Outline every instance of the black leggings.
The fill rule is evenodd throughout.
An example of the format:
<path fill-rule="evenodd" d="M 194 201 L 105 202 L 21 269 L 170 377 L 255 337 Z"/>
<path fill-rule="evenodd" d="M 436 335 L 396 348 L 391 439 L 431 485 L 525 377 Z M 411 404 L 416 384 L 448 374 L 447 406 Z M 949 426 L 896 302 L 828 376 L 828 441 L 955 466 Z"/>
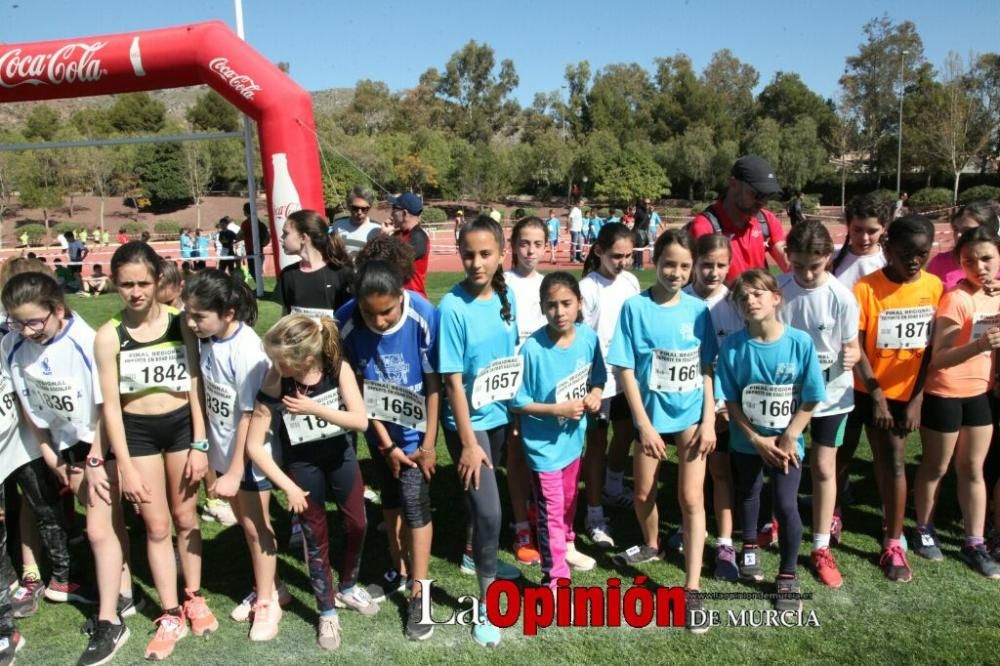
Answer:
<path fill-rule="evenodd" d="M 14 480 L 21 491 L 23 500 L 34 514 L 36 525 L 42 546 L 49 560 L 52 580 L 63 583 L 68 582 L 70 575 L 70 558 L 67 535 L 62 510 L 62 504 L 55 478 L 41 457 L 22 466 L 13 472 L 10 478 Z"/>
<path fill-rule="evenodd" d="M 802 537 L 802 524 L 797 505 L 797 496 L 801 478 L 801 468 L 790 466 L 787 475 L 774 468 L 768 468 L 771 479 L 774 513 L 780 524 L 780 574 L 795 574 L 798 554 Z M 756 543 L 758 521 L 765 464 L 761 456 L 730 451 L 736 490 L 736 499 L 740 504 L 744 545 Z"/>
<path fill-rule="evenodd" d="M 481 578 L 492 579 L 496 578 L 497 557 L 502 520 L 501 502 L 495 471 L 484 466 L 480 471 L 478 491 L 472 487 L 464 493 L 467 514 L 473 528 L 472 542 L 473 546 L 473 558 L 476 564 L 477 575 Z M 507 434 L 507 425 L 483 431 L 475 431 L 476 440 L 494 466 L 498 464 Z M 457 463 L 462 453 L 462 445 L 457 432 L 444 428 L 445 440 L 451 459 Z"/>
<path fill-rule="evenodd" d="M 7 535 L 6 524 L 0 526 L 0 638 L 11 638 L 16 630 L 12 612 L 10 587 L 18 580 L 7 551 Z M 4 484 L 0 482 L 0 510 L 5 510 L 5 497 Z"/>

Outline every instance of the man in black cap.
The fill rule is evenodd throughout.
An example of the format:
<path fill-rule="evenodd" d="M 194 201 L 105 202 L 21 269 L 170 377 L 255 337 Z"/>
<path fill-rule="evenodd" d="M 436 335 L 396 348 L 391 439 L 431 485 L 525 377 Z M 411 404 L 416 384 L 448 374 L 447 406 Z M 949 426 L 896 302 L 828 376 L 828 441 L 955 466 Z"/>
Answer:
<path fill-rule="evenodd" d="M 767 267 L 766 254 L 769 253 L 782 271 L 789 269 L 784 247 L 785 234 L 777 217 L 766 208 L 767 199 L 782 192 L 771 166 L 763 157 L 747 155 L 738 159 L 735 163 L 724 195 L 692 221 L 689 228 L 693 237 L 714 233 L 724 234 L 729 238 L 732 252 L 731 261 L 726 283 L 730 283 L 746 269 Z"/>
<path fill-rule="evenodd" d="M 411 192 L 406 192 L 399 196 L 389 198 L 388 202 L 392 207 L 390 219 L 396 230 L 393 235 L 410 244 L 414 250 L 415 257 L 413 277 L 403 286 L 407 289 L 417 292 L 426 297 L 425 284 L 430 252 L 430 240 L 427 234 L 420 225 L 420 217 L 423 206 L 421 199 L 415 194 Z"/>

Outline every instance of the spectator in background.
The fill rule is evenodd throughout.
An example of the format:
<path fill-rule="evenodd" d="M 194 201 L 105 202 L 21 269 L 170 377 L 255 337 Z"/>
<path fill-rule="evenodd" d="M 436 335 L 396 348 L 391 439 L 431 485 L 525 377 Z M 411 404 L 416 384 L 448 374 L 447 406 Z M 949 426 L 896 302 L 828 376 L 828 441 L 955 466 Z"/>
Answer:
<path fill-rule="evenodd" d="M 559 234 L 561 225 L 559 218 L 555 216 L 554 209 L 549 209 L 549 217 L 546 222 L 546 226 L 548 230 L 548 241 L 550 252 L 550 263 L 556 264 L 556 253 L 559 240 Z"/>
<path fill-rule="evenodd" d="M 381 225 L 369 219 L 369 212 L 374 200 L 374 195 L 372 191 L 364 187 L 356 186 L 349 191 L 345 200 L 350 216 L 334 220 L 331 226 L 331 233 L 335 233 L 343 238 L 348 253 L 352 258 L 371 240 L 383 232 Z"/>
<path fill-rule="evenodd" d="M 893 216 L 893 219 L 897 219 L 903 216 L 906 208 L 907 203 L 908 199 L 908 194 L 905 192 L 901 192 L 895 204 Z"/>
<path fill-rule="evenodd" d="M 101 232 L 101 239 L 103 247 L 109 247 L 110 243 L 110 234 L 106 229 Z"/>
<path fill-rule="evenodd" d="M 53 266 L 56 278 L 60 285 L 66 293 L 78 293 L 82 287 L 82 283 L 79 275 L 63 264 L 61 258 L 55 258 Z"/>
<path fill-rule="evenodd" d="M 217 241 L 219 245 L 219 263 L 218 268 L 232 274 L 239 270 L 235 258 L 235 245 L 237 240 L 238 230 L 234 232 L 231 227 L 233 226 L 232 219 L 226 216 L 219 220 L 217 224 L 218 233 L 217 237 Z"/>
<path fill-rule="evenodd" d="M 60 246 L 60 250 L 63 254 L 67 253 L 68 249 L 68 241 L 65 234 L 57 234 L 57 240 Z M 66 232 L 68 233 L 73 234 L 70 232 Z"/>
<path fill-rule="evenodd" d="M 151 238 L 151 234 L 147 231 L 143 231 L 140 235 L 140 241 L 144 243 L 150 243 Z"/>
<path fill-rule="evenodd" d="M 191 234 L 191 230 L 187 228 L 182 229 L 179 241 L 180 245 L 180 253 L 182 259 L 189 259 L 193 256 L 194 250 L 194 240 Z"/>
<path fill-rule="evenodd" d="M 649 219 L 649 225 L 650 245 L 654 245 L 662 221 L 659 215 L 653 206 L 650 199 L 647 198 L 644 203 L 646 208 Z"/>
<path fill-rule="evenodd" d="M 209 256 L 210 238 L 199 229 L 196 229 L 194 237 L 194 250 L 192 256 L 199 259 L 193 263 L 196 271 L 204 268 L 207 266 L 205 259 Z"/>
<path fill-rule="evenodd" d="M 108 275 L 104 273 L 101 264 L 95 264 L 91 275 L 83 280 L 83 289 L 82 296 L 97 296 L 101 294 L 109 292 L 111 286 Z"/>
<path fill-rule="evenodd" d="M 630 208 L 634 211 L 632 228 L 634 246 L 633 255 L 633 270 L 643 270 L 645 250 L 650 243 L 649 225 L 649 221 L 644 202 Z"/>
<path fill-rule="evenodd" d="M 25 230 L 19 237 L 20 242 L 22 247 L 30 247 L 30 238 L 27 232 Z"/>
<path fill-rule="evenodd" d="M 454 220 L 454 233 L 456 254 L 459 252 L 458 241 L 461 230 L 466 223 L 464 215 L 464 211 L 460 209 L 455 213 Z"/>
<path fill-rule="evenodd" d="M 794 226 L 805 221 L 802 205 L 803 192 L 799 191 L 798 190 L 789 203 L 787 211 L 789 216 L 791 225 Z"/>
<path fill-rule="evenodd" d="M 124 228 L 120 228 L 118 233 L 116 237 L 116 241 L 120 246 L 129 242 L 129 237 L 127 233 Z"/>
<path fill-rule="evenodd" d="M 569 207 L 568 220 L 568 225 L 570 233 L 571 247 L 571 263 L 583 263 L 584 259 L 582 251 L 582 242 L 583 218 L 581 210 L 575 203 Z"/>
<path fill-rule="evenodd" d="M 64 236 L 67 246 L 70 264 L 70 271 L 77 275 L 78 279 L 82 274 L 83 267 L 82 264 L 89 252 L 83 241 L 75 238 L 73 232 L 66 232 Z"/>
<path fill-rule="evenodd" d="M 420 217 L 423 207 L 422 202 L 418 196 L 411 192 L 407 192 L 397 197 L 391 198 L 387 201 L 392 207 L 390 217 L 395 229 L 393 235 L 408 243 L 414 249 L 414 276 L 404 284 L 404 288 L 414 291 L 427 298 L 425 285 L 430 251 L 430 239 L 420 224 Z"/>

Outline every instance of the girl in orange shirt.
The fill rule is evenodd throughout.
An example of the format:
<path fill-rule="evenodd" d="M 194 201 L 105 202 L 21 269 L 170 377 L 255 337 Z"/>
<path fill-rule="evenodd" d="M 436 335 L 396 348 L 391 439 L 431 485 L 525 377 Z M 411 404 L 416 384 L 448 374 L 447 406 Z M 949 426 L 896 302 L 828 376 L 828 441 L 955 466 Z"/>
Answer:
<path fill-rule="evenodd" d="M 856 367 L 855 409 L 865 426 L 872 451 L 876 477 L 882 498 L 886 533 L 880 563 L 889 581 L 909 582 L 913 577 L 901 541 L 907 489 L 905 473 L 905 443 L 908 433 L 919 428 L 925 375 L 930 358 L 929 347 L 934 313 L 942 292 L 941 280 L 922 270 L 927 261 L 934 238 L 934 227 L 926 217 L 908 214 L 890 224 L 886 249 L 887 266 L 859 280 L 854 289 L 860 309 L 859 340 L 863 353 Z"/>
<path fill-rule="evenodd" d="M 994 349 L 1000 348 L 1000 295 L 987 295 L 982 284 L 990 282 L 1000 268 L 1000 239 L 986 227 L 968 229 L 958 240 L 954 252 L 966 276 L 940 302 L 934 327 L 933 350 L 925 386 L 921 430 L 923 456 L 914 483 L 917 525 L 912 544 L 913 551 L 926 559 L 942 561 L 943 557 L 933 524 L 934 505 L 939 483 L 954 456 L 959 499 L 965 526 L 965 538 L 960 556 L 972 569 L 989 578 L 1000 578 L 1000 565 L 992 561 L 984 544 L 987 492 L 983 476 L 984 464 L 993 432 L 993 423 L 988 392 L 990 381 Z"/>

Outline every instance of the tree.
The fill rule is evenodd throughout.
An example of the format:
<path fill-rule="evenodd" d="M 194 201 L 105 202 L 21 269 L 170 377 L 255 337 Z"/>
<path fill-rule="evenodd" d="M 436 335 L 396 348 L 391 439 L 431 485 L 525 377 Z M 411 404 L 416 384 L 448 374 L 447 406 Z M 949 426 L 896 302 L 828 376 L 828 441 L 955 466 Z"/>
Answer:
<path fill-rule="evenodd" d="M 649 141 L 652 124 L 652 117 L 654 90 L 647 71 L 636 63 L 609 65 L 596 75 L 589 94 L 588 107 L 593 130 L 608 130 L 615 134 L 621 144 Z"/>
<path fill-rule="evenodd" d="M 761 118 L 756 121 L 745 139 L 747 152 L 761 156 L 773 165 L 778 164 L 781 156 L 782 144 L 782 131 L 778 122 L 770 118 Z"/>
<path fill-rule="evenodd" d="M 34 106 L 25 121 L 25 137 L 29 140 L 35 140 L 48 142 L 53 140 L 61 125 L 61 121 L 58 113 L 49 106 L 42 104 Z"/>
<path fill-rule="evenodd" d="M 696 184 L 701 184 L 703 192 L 706 188 L 710 179 L 712 162 L 716 152 L 714 132 L 710 127 L 701 124 L 689 127 L 682 135 L 671 142 L 668 156 L 671 174 L 682 177 L 689 182 L 688 200 L 694 200 L 694 189 Z"/>
<path fill-rule="evenodd" d="M 444 73 L 438 78 L 435 93 L 453 105 L 451 112 L 451 126 L 463 136 L 474 143 L 486 142 L 505 126 L 507 119 L 517 117 L 518 103 L 508 99 L 508 95 L 517 87 L 519 80 L 513 62 L 508 59 L 501 61 L 498 73 L 494 74 L 496 64 L 494 51 L 490 46 L 470 40 L 461 50 L 454 53 L 446 65 Z"/>
<path fill-rule="evenodd" d="M 63 196 L 57 176 L 57 169 L 53 160 L 52 151 L 26 151 L 22 156 L 17 181 L 22 205 L 27 208 L 37 208 L 42 210 L 47 236 L 49 231 L 49 219 L 51 210 L 60 207 L 63 202 Z"/>
<path fill-rule="evenodd" d="M 820 138 L 829 145 L 835 117 L 833 106 L 807 87 L 797 73 L 778 71 L 771 82 L 762 89 L 758 97 L 756 110 L 758 117 L 770 117 L 783 126 L 793 125 L 801 116 L 811 117 L 816 123 Z"/>
<path fill-rule="evenodd" d="M 743 63 L 728 49 L 723 49 L 714 53 L 709 65 L 703 71 L 702 81 L 704 88 L 711 92 L 709 99 L 713 117 L 708 119 L 718 139 L 739 139 L 745 130 L 752 123 L 754 100 L 753 90 L 759 81 L 759 74 L 752 66 Z"/>
<path fill-rule="evenodd" d="M 896 157 L 886 140 L 898 130 L 898 113 L 900 72 L 902 64 L 904 80 L 913 81 L 924 62 L 922 42 L 913 23 L 907 21 L 895 26 L 886 15 L 867 22 L 863 29 L 867 41 L 860 45 L 858 54 L 847 58 L 847 67 L 840 81 L 845 106 L 859 130 L 860 149 L 868 154 L 869 166 L 879 181 L 883 173 L 894 170 Z"/>
<path fill-rule="evenodd" d="M 654 98 L 654 124 L 652 129 L 654 141 L 663 141 L 682 134 L 693 124 L 708 124 L 711 102 L 711 91 L 707 90 L 695 72 L 690 58 L 683 53 L 672 57 L 657 58 L 655 79 L 657 92 Z"/>
<path fill-rule="evenodd" d="M 791 192 L 797 192 L 818 174 L 827 160 L 827 153 L 820 140 L 816 120 L 809 116 L 803 115 L 798 117 L 792 125 L 782 128 L 780 143 L 781 148 L 778 159 L 775 164 L 780 182 Z"/>
<path fill-rule="evenodd" d="M 373 81 L 365 79 L 357 83 L 350 103 L 338 114 L 341 125 L 348 134 L 362 134 L 370 136 L 390 129 L 397 114 L 398 101 L 392 96 L 387 85 L 380 81 Z"/>
<path fill-rule="evenodd" d="M 240 116 L 236 108 L 214 90 L 209 90 L 197 98 L 194 105 L 187 110 L 186 117 L 192 128 L 198 131 L 206 131 L 233 132 L 241 129 Z"/>
<path fill-rule="evenodd" d="M 108 120 L 114 129 L 125 134 L 137 134 L 141 133 L 154 134 L 162 130 L 166 122 L 166 110 L 164 105 L 146 93 L 131 93 L 117 96 L 115 102 L 108 112 Z"/>
<path fill-rule="evenodd" d="M 840 174 L 841 186 L 841 208 L 846 208 L 846 185 L 848 173 L 852 172 L 856 161 L 856 149 L 859 133 L 854 118 L 848 111 L 845 105 L 842 101 L 838 108 L 835 122 L 832 127 L 830 137 L 831 153 L 833 157 L 833 161 Z"/>
<path fill-rule="evenodd" d="M 660 197 L 670 192 L 671 183 L 663 170 L 652 157 L 651 145 L 631 144 L 613 157 L 609 168 L 599 176 L 594 186 L 594 192 L 597 197 L 615 201 L 630 201 L 649 196 Z"/>
<path fill-rule="evenodd" d="M 202 218 L 201 213 L 201 205 L 202 199 L 207 192 L 212 176 L 211 158 L 207 146 L 201 141 L 189 141 L 181 144 L 183 155 L 184 177 L 187 188 L 187 193 L 194 202 L 196 209 L 196 229 L 201 229 Z"/>
<path fill-rule="evenodd" d="M 158 143 L 141 145 L 136 152 L 135 174 L 154 207 L 168 206 L 191 198 L 190 189 L 186 176 L 187 169 L 184 151 L 180 143 Z"/>

